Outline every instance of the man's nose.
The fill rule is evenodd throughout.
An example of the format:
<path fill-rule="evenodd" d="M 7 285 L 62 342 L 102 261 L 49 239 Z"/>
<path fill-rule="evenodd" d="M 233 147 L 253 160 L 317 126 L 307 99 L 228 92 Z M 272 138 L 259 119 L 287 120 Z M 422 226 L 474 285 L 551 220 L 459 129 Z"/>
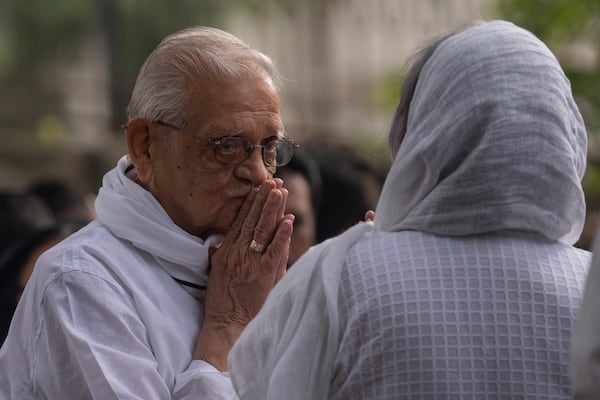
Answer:
<path fill-rule="evenodd" d="M 254 186 L 258 186 L 273 175 L 273 174 L 265 164 L 263 158 L 262 147 L 255 146 L 253 150 L 248 158 L 242 163 L 237 166 L 236 173 L 239 177 L 249 180 Z"/>

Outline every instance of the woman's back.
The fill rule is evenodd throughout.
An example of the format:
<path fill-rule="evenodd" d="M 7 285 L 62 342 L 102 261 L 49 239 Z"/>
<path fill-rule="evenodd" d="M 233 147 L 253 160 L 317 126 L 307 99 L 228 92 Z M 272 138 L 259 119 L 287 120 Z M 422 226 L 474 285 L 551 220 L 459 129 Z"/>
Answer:
<path fill-rule="evenodd" d="M 561 243 L 547 241 L 533 234 L 510 233 L 451 238 L 408 231 L 397 233 L 377 233 L 362 240 L 351 249 L 342 270 L 339 298 L 341 341 L 329 398 L 336 399 L 381 399 L 474 398 L 499 399 L 532 398 L 565 399 L 569 397 L 569 342 L 573 319 L 581 298 L 590 253 Z"/>
<path fill-rule="evenodd" d="M 359 224 L 321 246 L 311 248 L 269 296 L 258 316 L 245 330 L 230 355 L 232 380 L 242 399 L 454 399 L 569 399 L 569 335 L 582 294 L 583 283 L 590 255 L 571 246 L 580 235 L 585 215 L 585 201 L 581 181 L 586 167 L 587 133 L 567 78 L 553 53 L 533 34 L 506 21 L 491 21 L 451 33 L 425 47 L 407 72 L 389 134 L 393 162 L 384 183 L 373 224 Z"/>

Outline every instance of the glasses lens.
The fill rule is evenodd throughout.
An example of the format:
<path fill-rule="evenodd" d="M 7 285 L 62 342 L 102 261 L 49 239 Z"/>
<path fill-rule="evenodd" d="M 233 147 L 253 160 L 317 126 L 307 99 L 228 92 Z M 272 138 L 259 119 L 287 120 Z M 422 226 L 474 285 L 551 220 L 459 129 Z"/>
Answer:
<path fill-rule="evenodd" d="M 278 140 L 277 143 L 275 158 L 275 162 L 274 166 L 280 167 L 288 163 L 291 159 L 293 155 L 294 149 L 294 143 L 290 141 L 284 140 Z"/>
<path fill-rule="evenodd" d="M 225 164 L 231 164 L 240 163 L 246 160 L 250 155 L 255 147 L 254 143 L 244 138 L 234 137 L 223 138 L 213 143 L 214 147 L 215 160 Z M 287 164 L 291 159 L 296 146 L 293 141 L 285 140 L 273 140 L 261 146 L 264 164 L 269 167 L 278 167 Z"/>
<path fill-rule="evenodd" d="M 248 142 L 246 139 L 235 137 L 230 138 L 223 138 L 214 144 L 215 155 L 215 159 L 226 164 L 243 162 L 249 153 L 247 149 L 248 147 Z"/>

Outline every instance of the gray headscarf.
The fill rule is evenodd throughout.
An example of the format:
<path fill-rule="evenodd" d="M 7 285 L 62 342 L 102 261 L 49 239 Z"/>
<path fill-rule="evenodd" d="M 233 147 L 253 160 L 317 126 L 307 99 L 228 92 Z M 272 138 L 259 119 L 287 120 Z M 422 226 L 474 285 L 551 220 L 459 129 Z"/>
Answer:
<path fill-rule="evenodd" d="M 375 226 L 384 231 L 417 230 L 443 235 L 467 235 L 506 230 L 535 231 L 548 239 L 573 244 L 579 236 L 584 222 L 585 204 L 581 183 L 586 163 L 587 136 L 582 118 L 573 98 L 569 82 L 551 51 L 531 33 L 508 22 L 493 21 L 456 34 L 441 42 L 421 71 L 409 109 L 406 133 L 386 180 L 376 212 Z"/>

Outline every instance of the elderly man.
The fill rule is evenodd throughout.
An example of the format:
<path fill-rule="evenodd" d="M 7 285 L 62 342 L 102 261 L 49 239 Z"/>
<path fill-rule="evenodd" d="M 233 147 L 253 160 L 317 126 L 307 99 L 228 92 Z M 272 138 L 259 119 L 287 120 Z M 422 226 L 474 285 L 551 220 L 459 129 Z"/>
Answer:
<path fill-rule="evenodd" d="M 296 144 L 285 137 L 279 110 L 275 70 L 270 59 L 224 31 L 208 28 L 191 28 L 166 37 L 143 64 L 132 94 L 125 131 L 128 153 L 104 178 L 96 203 L 98 219 L 40 257 L 13 321 L 6 341 L 0 352 L 0 398 L 73 399 L 114 399 L 118 398 L 155 399 L 219 399 L 234 396 L 227 372 L 227 356 L 234 342 L 262 305 L 270 290 L 285 272 L 294 216 L 284 214 L 287 193 L 279 179 L 273 179 L 274 169 L 290 161 Z"/>

